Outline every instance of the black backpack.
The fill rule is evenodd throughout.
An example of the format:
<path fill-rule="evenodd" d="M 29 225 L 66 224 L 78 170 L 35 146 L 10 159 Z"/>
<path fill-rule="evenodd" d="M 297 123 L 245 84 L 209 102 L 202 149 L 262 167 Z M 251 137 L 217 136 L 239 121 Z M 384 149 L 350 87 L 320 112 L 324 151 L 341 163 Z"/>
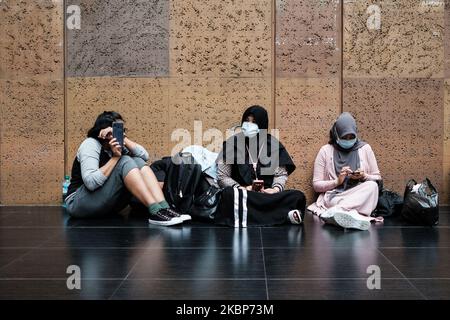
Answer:
<path fill-rule="evenodd" d="M 181 153 L 181 152 L 172 157 L 171 162 L 167 169 L 164 184 L 163 192 L 166 199 L 169 204 L 183 214 L 189 214 L 194 203 L 194 199 L 196 191 L 202 172 L 201 166 L 197 164 L 191 154 L 187 153 Z"/>
<path fill-rule="evenodd" d="M 379 194 L 378 201 L 376 209 L 372 212 L 371 216 L 375 217 L 380 216 L 385 217 L 389 217 L 398 216 L 401 212 L 403 204 L 403 198 L 397 193 L 390 190 L 384 188 L 382 179 L 377 181 L 379 189 Z"/>

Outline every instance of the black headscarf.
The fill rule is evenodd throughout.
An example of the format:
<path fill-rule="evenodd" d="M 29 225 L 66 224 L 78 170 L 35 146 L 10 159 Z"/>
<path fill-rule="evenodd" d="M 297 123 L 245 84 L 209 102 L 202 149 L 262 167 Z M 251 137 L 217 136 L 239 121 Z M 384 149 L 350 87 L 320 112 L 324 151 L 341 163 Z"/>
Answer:
<path fill-rule="evenodd" d="M 257 162 L 257 178 L 264 180 L 264 184 L 265 188 L 270 188 L 273 182 L 275 167 L 285 167 L 289 175 L 294 171 L 296 167 L 284 146 L 274 137 L 268 133 L 268 113 L 262 106 L 251 106 L 243 113 L 241 124 L 247 120 L 248 116 L 253 115 L 255 124 L 256 123 L 261 131 L 256 136 L 251 138 L 245 137 L 243 133 L 235 134 L 223 143 L 223 148 L 218 157 L 218 160 L 223 160 L 224 163 L 232 165 L 232 172 L 231 177 L 240 184 L 246 186 L 251 185 L 256 177 L 251 160 Z M 277 164 L 275 156 L 279 156 Z"/>
<path fill-rule="evenodd" d="M 260 106 L 255 105 L 246 109 L 246 110 L 243 114 L 241 121 L 241 125 L 246 121 L 249 116 L 253 116 L 254 120 L 254 121 L 258 126 L 260 130 L 264 129 L 268 130 L 268 123 L 269 123 L 267 111 L 262 107 Z"/>
<path fill-rule="evenodd" d="M 334 146 L 334 153 L 333 157 L 335 170 L 338 176 L 344 166 L 348 166 L 354 171 L 360 168 L 360 160 L 358 150 L 366 144 L 365 142 L 358 139 L 357 136 L 357 127 L 356 122 L 352 115 L 347 112 L 343 112 L 338 118 L 330 131 L 330 139 L 329 143 Z M 353 134 L 357 139 L 356 143 L 352 147 L 348 149 L 344 149 L 337 143 L 337 139 L 349 134 Z"/>

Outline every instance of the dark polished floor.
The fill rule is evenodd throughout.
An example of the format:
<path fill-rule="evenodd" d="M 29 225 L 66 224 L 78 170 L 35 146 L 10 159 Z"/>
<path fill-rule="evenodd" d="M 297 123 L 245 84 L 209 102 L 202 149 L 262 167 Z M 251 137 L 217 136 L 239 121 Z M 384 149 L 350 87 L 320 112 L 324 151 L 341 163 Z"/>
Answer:
<path fill-rule="evenodd" d="M 388 220 L 382 225 L 373 226 L 370 231 L 345 231 L 332 226 L 325 226 L 313 216 L 307 215 L 304 226 L 237 229 L 194 223 L 168 228 L 149 226 L 144 217 L 116 218 L 86 221 L 69 219 L 59 207 L 0 207 L 0 299 L 450 299 L 450 210 L 442 207 L 439 227 L 411 227 L 397 220 Z M 369 290 L 367 286 L 367 268 L 372 265 L 379 266 L 381 271 L 381 290 Z M 81 271 L 81 290 L 67 288 L 67 267 L 71 265 L 78 265 Z"/>

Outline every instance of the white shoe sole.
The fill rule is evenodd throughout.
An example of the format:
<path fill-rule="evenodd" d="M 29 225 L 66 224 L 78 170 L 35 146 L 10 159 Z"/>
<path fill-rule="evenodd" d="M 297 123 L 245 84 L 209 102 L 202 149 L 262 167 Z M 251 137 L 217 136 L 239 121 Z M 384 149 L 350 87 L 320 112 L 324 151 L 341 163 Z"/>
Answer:
<path fill-rule="evenodd" d="M 154 225 L 165 226 L 170 226 L 179 224 L 183 223 L 183 220 L 180 218 L 172 218 L 171 220 L 167 221 L 162 221 L 152 220 L 151 218 L 147 220 L 149 221 L 149 223 Z"/>
<path fill-rule="evenodd" d="M 356 229 L 364 231 L 369 229 L 371 225 L 369 221 L 356 219 L 356 218 L 349 214 L 345 212 L 336 212 L 336 213 L 333 217 L 334 221 L 340 226 L 347 229 Z"/>
<path fill-rule="evenodd" d="M 186 214 L 183 214 L 178 218 L 182 219 L 183 222 L 186 221 L 192 220 L 192 217 L 190 215 Z"/>

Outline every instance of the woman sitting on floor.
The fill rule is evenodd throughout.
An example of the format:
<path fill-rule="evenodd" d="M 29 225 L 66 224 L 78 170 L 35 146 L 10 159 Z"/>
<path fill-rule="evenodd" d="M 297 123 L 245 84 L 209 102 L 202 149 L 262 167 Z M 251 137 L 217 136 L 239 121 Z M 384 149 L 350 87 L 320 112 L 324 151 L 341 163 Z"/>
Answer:
<path fill-rule="evenodd" d="M 112 122 L 123 122 L 123 118 L 119 113 L 111 111 L 105 111 L 98 116 L 93 127 L 88 132 L 88 136 L 80 146 L 73 164 L 71 181 L 65 201 L 67 210 L 69 215 L 78 218 L 99 217 L 118 212 L 127 207 L 133 195 L 148 208 L 149 216 L 149 223 L 166 226 L 178 224 L 190 218 L 189 216 L 182 216 L 169 207 L 153 172 L 146 164 L 148 153 L 142 146 L 132 141 L 125 135 L 123 149 L 112 134 Z"/>
<path fill-rule="evenodd" d="M 278 140 L 267 132 L 268 128 L 268 113 L 262 106 L 252 106 L 245 111 L 242 117 L 241 126 L 242 132 L 234 135 L 224 142 L 222 150 L 217 159 L 217 175 L 219 186 L 224 188 L 220 204 L 215 216 L 215 223 L 237 227 L 242 226 L 267 226 L 281 224 L 288 222 L 299 225 L 303 219 L 306 201 L 303 193 L 295 190 L 285 191 L 285 185 L 289 175 L 295 170 L 295 166 L 288 152 Z"/>
<path fill-rule="evenodd" d="M 368 230 L 371 221 L 382 221 L 382 218 L 373 218 L 369 216 L 377 205 L 379 190 L 376 181 L 381 179 L 380 173 L 374 153 L 370 145 L 358 139 L 356 121 L 350 113 L 345 112 L 340 115 L 330 131 L 330 140 L 328 144 L 321 147 L 314 164 L 313 189 L 320 194 L 316 202 L 309 206 L 308 210 L 319 216 L 327 223 L 335 224 L 344 228 L 351 228 L 363 230 Z"/>

